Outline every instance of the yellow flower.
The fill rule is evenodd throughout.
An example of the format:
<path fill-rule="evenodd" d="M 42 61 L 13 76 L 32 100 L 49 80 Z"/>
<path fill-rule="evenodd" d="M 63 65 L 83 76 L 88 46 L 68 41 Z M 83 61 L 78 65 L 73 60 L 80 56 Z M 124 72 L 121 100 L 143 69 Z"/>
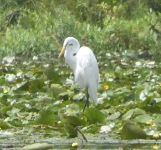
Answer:
<path fill-rule="evenodd" d="M 106 91 L 109 89 L 109 85 L 105 84 L 102 86 L 102 88 L 105 92 Z"/>

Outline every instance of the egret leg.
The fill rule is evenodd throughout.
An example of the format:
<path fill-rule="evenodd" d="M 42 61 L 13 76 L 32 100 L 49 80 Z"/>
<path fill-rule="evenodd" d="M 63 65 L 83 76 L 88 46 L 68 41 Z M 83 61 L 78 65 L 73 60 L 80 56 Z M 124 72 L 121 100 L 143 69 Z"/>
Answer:
<path fill-rule="evenodd" d="M 87 107 L 89 107 L 89 98 L 88 89 L 86 89 L 86 99 L 85 104 L 83 109 L 83 113 L 85 109 Z"/>

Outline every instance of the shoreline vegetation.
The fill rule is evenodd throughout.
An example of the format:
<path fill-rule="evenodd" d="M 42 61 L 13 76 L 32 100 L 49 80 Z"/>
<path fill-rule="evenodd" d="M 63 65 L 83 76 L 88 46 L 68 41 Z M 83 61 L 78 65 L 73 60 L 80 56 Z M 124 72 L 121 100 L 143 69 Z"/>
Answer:
<path fill-rule="evenodd" d="M 33 55 L 49 51 L 53 52 L 58 51 L 64 39 L 69 36 L 77 37 L 82 45 L 92 46 L 92 49 L 99 54 L 99 51 L 114 51 L 135 50 L 136 52 L 141 51 L 152 54 L 154 59 L 158 59 L 158 55 L 160 55 L 160 50 L 161 44 L 160 42 L 161 32 L 160 28 L 161 24 L 160 14 L 161 10 L 161 5 L 159 1 L 155 0 L 152 1 L 148 0 L 139 1 L 141 0 L 108 0 L 110 1 L 102 0 L 90 0 L 72 1 L 56 0 L 52 1 L 46 0 L 38 0 L 40 1 L 32 0 L 0 0 L 0 7 L 0 54 L 1 58 L 6 55 L 23 54 L 31 54 Z"/>

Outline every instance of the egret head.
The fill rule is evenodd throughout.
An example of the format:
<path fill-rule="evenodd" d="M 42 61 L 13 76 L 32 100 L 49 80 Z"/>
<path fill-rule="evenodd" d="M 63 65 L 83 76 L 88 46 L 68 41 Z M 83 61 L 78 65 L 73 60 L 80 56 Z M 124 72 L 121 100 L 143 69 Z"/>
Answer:
<path fill-rule="evenodd" d="M 70 53 L 74 55 L 79 49 L 80 48 L 80 44 L 79 44 L 78 40 L 73 37 L 67 37 L 64 42 L 63 45 L 63 49 L 62 47 L 61 51 L 59 55 L 59 59 L 62 55 L 63 57 L 65 52 L 66 52 Z"/>

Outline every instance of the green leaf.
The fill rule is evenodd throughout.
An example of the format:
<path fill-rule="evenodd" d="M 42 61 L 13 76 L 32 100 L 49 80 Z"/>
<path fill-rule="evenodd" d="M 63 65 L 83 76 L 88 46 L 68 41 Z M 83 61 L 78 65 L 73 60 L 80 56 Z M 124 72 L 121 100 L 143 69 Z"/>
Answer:
<path fill-rule="evenodd" d="M 78 132 L 77 128 L 81 126 L 83 123 L 83 122 L 79 115 L 70 115 L 65 113 L 59 112 L 59 116 L 62 123 L 63 123 L 64 129 L 68 137 L 76 137 L 78 133 Z"/>
<path fill-rule="evenodd" d="M 121 113 L 120 112 L 116 112 L 114 113 L 107 118 L 109 120 L 114 120 L 118 119 L 121 115 Z"/>
<path fill-rule="evenodd" d="M 73 98 L 74 101 L 80 101 L 84 99 L 85 99 L 85 94 L 81 93 L 79 93 L 73 96 Z"/>
<path fill-rule="evenodd" d="M 122 117 L 123 120 L 128 120 L 135 117 L 136 116 L 141 114 L 145 114 L 145 111 L 141 109 L 137 108 L 133 109 L 132 109 L 126 112 Z"/>
<path fill-rule="evenodd" d="M 41 79 L 34 79 L 36 80 L 31 80 L 29 83 L 29 91 L 34 93 L 40 91 L 42 91 L 44 85 L 44 81 Z"/>
<path fill-rule="evenodd" d="M 139 115 L 134 118 L 135 121 L 139 123 L 150 124 L 152 123 L 152 117 L 151 116 L 147 114 L 142 114 L 144 115 Z"/>
<path fill-rule="evenodd" d="M 59 84 L 51 84 L 49 91 L 50 95 L 53 97 L 57 97 L 60 95 L 58 94 L 64 93 L 65 90 L 63 86 Z"/>
<path fill-rule="evenodd" d="M 49 66 L 45 68 L 44 75 L 46 76 L 46 80 L 51 80 L 55 82 L 53 83 L 60 83 L 60 81 L 61 77 L 60 77 L 58 68 L 53 64 L 54 65 L 49 65 Z"/>
<path fill-rule="evenodd" d="M 140 125 L 139 127 L 139 123 L 138 125 L 135 121 L 126 121 L 123 126 L 121 133 L 121 137 L 124 139 L 144 139 L 146 138 L 146 134 L 144 130 L 143 131 L 143 127 L 142 129 Z"/>
<path fill-rule="evenodd" d="M 4 121 L 5 120 L 0 119 L 0 128 L 1 130 L 5 130 L 12 127 L 9 123 Z"/>
<path fill-rule="evenodd" d="M 84 114 L 87 119 L 87 122 L 90 124 L 99 123 L 103 123 L 105 120 L 106 119 L 105 114 L 104 114 L 99 110 L 96 108 L 88 108 L 86 109 Z"/>
<path fill-rule="evenodd" d="M 71 138 L 76 137 L 77 137 L 78 132 L 77 128 L 81 126 L 82 122 L 79 116 L 65 116 L 65 118 L 63 120 L 64 128 L 66 132 L 66 135 L 67 133 L 68 137 L 73 137 Z"/>
<path fill-rule="evenodd" d="M 36 121 L 38 124 L 49 125 L 54 125 L 55 121 L 56 122 L 55 118 L 55 114 L 52 109 L 48 108 L 50 109 L 41 110 L 39 113 L 39 115 Z"/>
<path fill-rule="evenodd" d="M 58 96 L 59 98 L 63 100 L 67 100 L 71 98 L 73 96 L 74 92 L 71 91 L 67 91 L 67 92 L 60 93 Z"/>

